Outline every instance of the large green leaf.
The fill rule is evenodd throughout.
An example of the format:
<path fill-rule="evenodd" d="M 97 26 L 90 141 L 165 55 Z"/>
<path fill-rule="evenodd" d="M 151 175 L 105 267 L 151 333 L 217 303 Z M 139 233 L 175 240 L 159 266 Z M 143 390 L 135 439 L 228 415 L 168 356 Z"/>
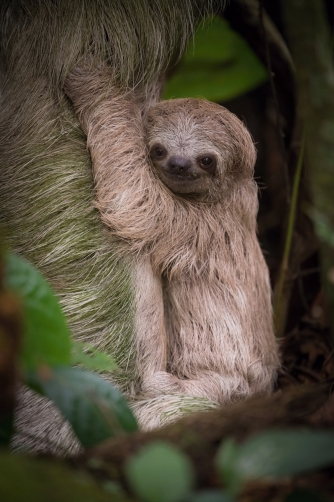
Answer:
<path fill-rule="evenodd" d="M 185 500 L 190 493 L 194 480 L 193 470 L 189 459 L 169 443 L 157 442 L 142 448 L 136 455 L 129 459 L 126 465 L 126 476 L 135 494 L 142 500 L 146 502 L 176 502 Z"/>
<path fill-rule="evenodd" d="M 257 87 L 267 80 L 269 73 L 242 37 L 230 28 L 227 22 L 217 17 L 209 21 L 203 26 L 199 28 L 183 59 L 167 82 L 164 94 L 164 99 L 183 97 L 204 97 L 210 100 L 219 102 L 229 100 L 247 92 Z"/>
<path fill-rule="evenodd" d="M 27 374 L 27 382 L 29 386 L 51 399 L 71 425 L 76 435 L 83 446 L 90 447 L 110 437 L 128 432 L 136 431 L 138 427 L 135 419 L 123 395 L 107 381 L 93 373 L 76 368 L 65 367 L 51 368 L 46 367 L 38 371 L 32 371 Z"/>
<path fill-rule="evenodd" d="M 24 259 L 14 254 L 9 254 L 6 258 L 6 273 L 5 282 L 8 288 L 12 289 L 18 296 L 22 302 L 24 336 L 21 360 L 24 367 L 28 369 L 36 368 L 41 365 L 65 365 L 70 363 L 70 334 L 57 299 L 49 285 L 39 271 Z"/>
<path fill-rule="evenodd" d="M 334 433 L 325 431 L 284 429 L 275 431 L 264 432 L 249 439 L 239 446 L 232 440 L 225 441 L 217 454 L 217 465 L 226 483 L 232 491 L 238 491 L 245 481 L 253 479 L 274 479 L 297 474 L 334 464 Z"/>

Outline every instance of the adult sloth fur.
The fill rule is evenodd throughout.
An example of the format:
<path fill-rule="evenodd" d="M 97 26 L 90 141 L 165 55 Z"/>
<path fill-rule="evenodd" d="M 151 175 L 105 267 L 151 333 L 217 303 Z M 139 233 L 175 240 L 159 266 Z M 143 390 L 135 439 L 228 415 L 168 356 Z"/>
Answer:
<path fill-rule="evenodd" d="M 87 136 L 87 145 L 91 153 L 98 206 L 104 222 L 119 239 L 119 247 L 132 263 L 136 310 L 135 329 L 136 364 L 140 380 L 133 397 L 133 405 L 141 425 L 146 428 L 156 427 L 181 414 L 183 396 L 206 399 L 212 404 L 222 404 L 256 393 L 267 392 L 272 389 L 278 363 L 277 350 L 272 328 L 269 281 L 267 268 L 256 237 L 257 187 L 253 179 L 255 150 L 248 131 L 236 117 L 221 106 L 202 100 L 186 99 L 167 101 L 151 106 L 143 120 L 134 93 L 119 93 L 113 85 L 113 71 L 105 65 L 96 65 L 90 61 L 75 69 L 65 83 L 65 87 Z M 179 395 L 179 403 L 175 405 L 175 397 Z"/>

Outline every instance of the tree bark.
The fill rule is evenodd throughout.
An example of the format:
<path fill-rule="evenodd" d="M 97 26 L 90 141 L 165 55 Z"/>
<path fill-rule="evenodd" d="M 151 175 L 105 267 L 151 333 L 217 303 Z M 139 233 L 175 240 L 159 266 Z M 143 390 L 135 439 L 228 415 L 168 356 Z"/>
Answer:
<path fill-rule="evenodd" d="M 331 427 L 334 423 L 334 397 L 331 393 L 333 380 L 312 386 L 300 387 L 293 387 L 284 393 L 280 391 L 271 396 L 259 396 L 230 406 L 207 412 L 192 414 L 166 427 L 146 433 L 139 432 L 128 436 L 111 439 L 89 450 L 82 455 L 71 460 L 74 464 L 80 468 L 91 465 L 96 466 L 91 471 L 94 476 L 115 480 L 126 486 L 124 474 L 124 467 L 129 457 L 134 454 L 144 446 L 156 441 L 168 441 L 184 452 L 191 460 L 195 469 L 197 488 L 203 488 L 221 486 L 214 464 L 215 457 L 219 447 L 224 439 L 232 437 L 238 440 L 243 440 L 251 435 L 273 428 L 291 426 Z"/>

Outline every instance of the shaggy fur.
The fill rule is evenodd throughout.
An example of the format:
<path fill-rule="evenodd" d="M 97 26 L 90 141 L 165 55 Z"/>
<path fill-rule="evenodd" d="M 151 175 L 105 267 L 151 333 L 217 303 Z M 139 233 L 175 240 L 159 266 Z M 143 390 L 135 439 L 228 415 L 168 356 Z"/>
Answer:
<path fill-rule="evenodd" d="M 258 393 L 269 392 L 272 388 L 278 364 L 277 348 L 273 334 L 268 273 L 256 236 L 257 188 L 252 176 L 255 159 L 255 150 L 248 131 L 236 117 L 221 106 L 202 100 L 183 99 L 159 103 L 151 107 L 145 117 L 146 132 L 142 125 L 141 111 L 132 93 L 125 94 L 115 89 L 113 71 L 104 65 L 97 66 L 85 63 L 74 70 L 66 82 L 65 89 L 71 100 L 87 137 L 87 143 L 92 159 L 98 206 L 104 222 L 119 239 L 120 248 L 132 263 L 136 310 L 135 323 L 136 364 L 141 381 L 135 392 L 134 408 L 143 428 L 160 426 L 168 416 L 175 419 L 183 411 L 175 407 L 175 396 L 192 396 L 216 404 L 222 404 Z M 207 177 L 199 195 L 174 194 L 162 182 L 148 156 L 147 146 L 160 144 L 175 156 L 190 159 L 206 157 L 210 151 L 217 160 L 215 174 Z M 195 180 L 186 181 L 192 187 Z"/>
<path fill-rule="evenodd" d="M 142 110 L 159 99 L 161 74 L 183 51 L 196 23 L 209 8 L 210 0 L 121 0 L 12 0 L 0 2 L 0 154 L 1 166 L 0 193 L 1 199 L 0 218 L 7 231 L 9 245 L 39 267 L 57 292 L 73 335 L 111 353 L 121 369 L 113 377 L 119 387 L 130 396 L 139 379 L 133 340 L 135 312 L 131 262 L 117 252 L 115 240 L 106 230 L 97 211 L 93 206 L 94 193 L 90 158 L 86 149 L 85 138 L 63 89 L 63 84 L 70 69 L 76 65 L 83 54 L 91 53 L 110 63 L 113 68 L 113 77 L 119 86 L 134 88 Z M 23 432 L 19 442 L 39 450 L 59 450 L 57 444 L 64 444 L 69 429 L 60 423 L 58 416 L 44 399 L 31 403 L 27 398 L 21 401 L 16 427 Z"/>

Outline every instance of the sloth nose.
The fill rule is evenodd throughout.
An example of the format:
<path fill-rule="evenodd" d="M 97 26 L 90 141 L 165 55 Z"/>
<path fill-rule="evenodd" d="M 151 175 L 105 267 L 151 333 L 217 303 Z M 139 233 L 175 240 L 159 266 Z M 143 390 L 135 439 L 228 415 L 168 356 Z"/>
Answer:
<path fill-rule="evenodd" d="M 188 170 L 192 167 L 192 163 L 190 159 L 185 157 L 179 156 L 171 156 L 167 164 L 168 169 L 171 173 L 176 174 L 186 174 Z"/>

